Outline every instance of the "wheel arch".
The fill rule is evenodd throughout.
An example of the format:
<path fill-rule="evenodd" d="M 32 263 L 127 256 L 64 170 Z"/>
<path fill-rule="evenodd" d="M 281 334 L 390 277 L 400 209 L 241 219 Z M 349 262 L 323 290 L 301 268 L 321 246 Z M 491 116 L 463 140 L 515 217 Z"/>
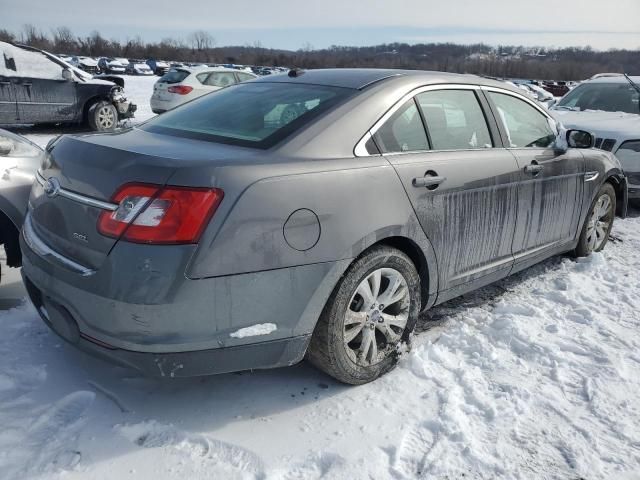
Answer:
<path fill-rule="evenodd" d="M 422 309 L 430 307 L 430 299 L 429 288 L 433 280 L 429 271 L 429 264 L 423 251 L 416 242 L 405 236 L 392 236 L 379 241 L 374 244 L 366 250 L 363 254 L 373 248 L 380 245 L 385 245 L 396 249 L 404 253 L 410 258 L 417 270 L 421 281 L 421 301 Z"/>
<path fill-rule="evenodd" d="M 627 215 L 628 200 L 627 181 L 625 176 L 621 174 L 611 174 L 606 178 L 604 183 L 610 183 L 613 187 L 616 194 L 616 215 L 624 219 Z"/>
<path fill-rule="evenodd" d="M 86 100 L 83 105 L 82 112 L 82 122 L 85 123 L 88 121 L 88 113 L 90 108 L 95 104 L 101 101 L 105 101 L 110 102 L 108 96 L 100 94 L 91 97 Z"/>

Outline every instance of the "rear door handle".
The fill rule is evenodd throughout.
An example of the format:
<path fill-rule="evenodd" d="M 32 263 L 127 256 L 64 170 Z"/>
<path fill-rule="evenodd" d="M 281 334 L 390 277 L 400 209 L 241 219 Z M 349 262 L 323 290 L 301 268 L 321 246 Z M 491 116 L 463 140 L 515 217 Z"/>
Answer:
<path fill-rule="evenodd" d="M 539 174 L 543 169 L 543 165 L 535 164 L 531 164 L 526 166 L 525 167 L 525 173 L 527 173 L 535 175 Z"/>
<path fill-rule="evenodd" d="M 446 181 L 446 177 L 440 176 L 436 176 L 426 175 L 423 177 L 413 178 L 412 185 L 415 187 L 424 187 L 432 189 L 436 188 L 441 184 Z"/>

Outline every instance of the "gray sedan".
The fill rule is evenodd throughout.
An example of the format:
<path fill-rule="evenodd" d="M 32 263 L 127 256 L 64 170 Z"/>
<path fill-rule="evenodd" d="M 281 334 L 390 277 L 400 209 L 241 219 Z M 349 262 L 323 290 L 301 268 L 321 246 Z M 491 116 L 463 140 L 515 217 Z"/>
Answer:
<path fill-rule="evenodd" d="M 30 296 L 45 322 L 62 337 L 84 350 L 152 374 L 174 377 L 291 365 L 305 358 L 340 381 L 356 385 L 371 381 L 395 366 L 399 344 L 407 343 L 421 311 L 519 271 L 554 255 L 571 251 L 582 257 L 605 247 L 616 213 L 624 214 L 627 182 L 614 155 L 591 149 L 594 139 L 588 132 L 563 130 L 542 107 L 507 85 L 471 76 L 411 71 L 348 69 L 291 72 L 233 86 L 190 102 L 134 128 L 111 134 L 65 136 L 50 144 L 30 197 L 29 210 L 22 232 L 23 275 Z"/>

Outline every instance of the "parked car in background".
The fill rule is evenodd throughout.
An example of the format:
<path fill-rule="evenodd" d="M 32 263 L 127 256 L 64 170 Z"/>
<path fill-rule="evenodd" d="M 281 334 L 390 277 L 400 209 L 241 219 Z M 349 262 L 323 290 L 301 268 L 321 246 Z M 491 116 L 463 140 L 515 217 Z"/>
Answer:
<path fill-rule="evenodd" d="M 30 297 L 44 321 L 61 336 L 83 350 L 154 375 L 176 377 L 291 365 L 305 358 L 338 380 L 352 384 L 368 383 L 391 369 L 398 360 L 398 348 L 408 340 L 421 311 L 533 265 L 553 255 L 573 251 L 581 257 L 605 248 L 616 212 L 624 207 L 625 179 L 617 159 L 610 153 L 592 149 L 593 138 L 587 131 L 563 131 L 544 108 L 503 83 L 465 75 L 400 70 L 334 69 L 271 75 L 205 95 L 131 129 L 109 135 L 65 135 L 52 146 L 34 184 L 22 232 L 23 276 Z"/>
<path fill-rule="evenodd" d="M 555 97 L 561 97 L 568 93 L 570 89 L 565 82 L 543 81 L 541 87 L 545 90 L 550 93 Z"/>
<path fill-rule="evenodd" d="M 161 76 L 165 74 L 170 68 L 169 64 L 166 62 L 153 59 L 148 59 L 146 63 L 155 75 Z"/>
<path fill-rule="evenodd" d="M 569 128 L 580 128 L 594 133 L 596 137 L 595 146 L 600 149 L 614 153 L 621 162 L 629 183 L 629 198 L 640 199 L 640 76 L 627 78 L 619 74 L 603 74 L 584 82 L 573 89 L 553 107 L 554 115 Z"/>
<path fill-rule="evenodd" d="M 25 138 L 7 131 L 0 129 L 0 158 L 3 174 L 0 178 L 0 244 L 4 245 L 7 267 L 20 267 L 22 262 L 19 242 L 19 232 L 22 225 L 27 208 L 27 203 L 36 172 L 43 159 L 43 153 L 42 149 Z"/>
<path fill-rule="evenodd" d="M 21 46 L 0 42 L 0 125 L 31 124 L 86 123 L 95 131 L 109 131 L 115 129 L 120 120 L 133 117 L 136 107 L 124 95 L 124 82 L 120 77 L 108 81 L 108 76 L 98 80 L 89 74 L 66 63 L 55 56 L 31 47 Z"/>
<path fill-rule="evenodd" d="M 171 70 L 156 82 L 150 102 L 153 113 L 162 113 L 195 98 L 228 86 L 257 78 L 256 74 L 233 69 L 213 67 L 193 68 L 184 67 Z"/>
<path fill-rule="evenodd" d="M 88 73 L 93 74 L 97 74 L 100 70 L 98 66 L 98 61 L 94 58 L 82 56 L 72 56 L 71 59 L 70 64 Z"/>
<path fill-rule="evenodd" d="M 155 74 L 150 67 L 142 60 L 130 60 L 130 62 L 125 69 L 125 73 L 131 75 L 135 75 L 150 76 Z"/>
<path fill-rule="evenodd" d="M 127 66 L 128 62 L 124 64 L 119 60 L 115 58 L 107 57 L 103 57 L 98 60 L 98 67 L 102 73 L 119 74 L 124 74 Z"/>

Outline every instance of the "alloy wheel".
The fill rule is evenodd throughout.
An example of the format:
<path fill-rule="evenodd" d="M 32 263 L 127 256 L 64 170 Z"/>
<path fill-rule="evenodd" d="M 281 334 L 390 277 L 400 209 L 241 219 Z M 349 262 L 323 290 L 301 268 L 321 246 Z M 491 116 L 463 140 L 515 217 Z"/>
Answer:
<path fill-rule="evenodd" d="M 352 297 L 346 312 L 344 321 L 343 338 L 347 353 L 351 360 L 358 365 L 367 366 L 375 365 L 384 359 L 395 347 L 400 340 L 407 324 L 410 308 L 410 295 L 407 283 L 402 274 L 393 268 L 380 268 L 372 272 L 359 284 Z"/>
<path fill-rule="evenodd" d="M 115 123 L 115 116 L 113 110 L 110 106 L 104 106 L 99 109 L 97 114 L 98 120 L 98 125 L 103 129 L 109 129 L 113 127 Z"/>
<path fill-rule="evenodd" d="M 612 203 L 609 195 L 604 194 L 599 197 L 594 206 L 587 225 L 586 240 L 589 251 L 598 251 L 606 241 L 612 219 Z"/>

